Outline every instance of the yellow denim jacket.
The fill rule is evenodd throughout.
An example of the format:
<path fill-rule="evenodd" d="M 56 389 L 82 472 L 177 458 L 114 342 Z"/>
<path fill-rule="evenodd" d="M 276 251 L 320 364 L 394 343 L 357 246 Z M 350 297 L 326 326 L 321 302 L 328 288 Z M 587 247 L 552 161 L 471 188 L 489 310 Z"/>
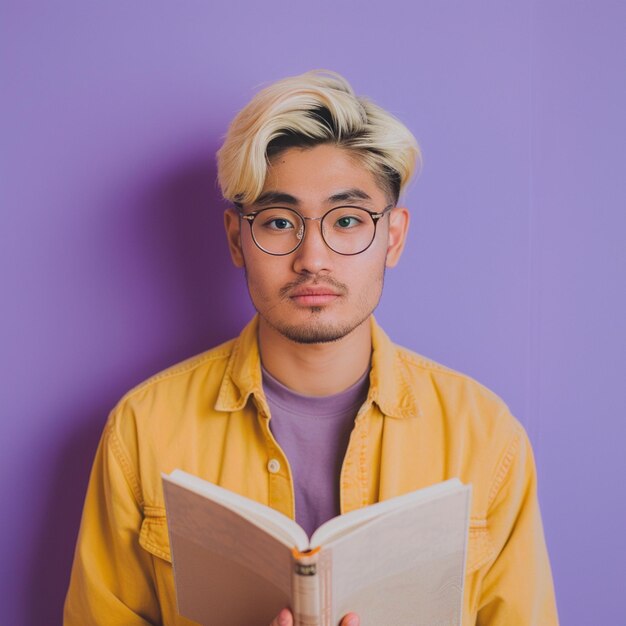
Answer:
<path fill-rule="evenodd" d="M 269 430 L 269 411 L 262 387 L 255 317 L 238 338 L 163 371 L 129 392 L 109 415 L 91 473 L 64 611 L 65 626 L 162 624 L 180 626 L 193 624 L 177 614 L 160 473 L 179 468 L 270 506 L 294 518 L 294 495 L 289 463 Z M 373 347 L 369 395 L 357 415 L 340 475 L 340 500 L 342 513 L 456 476 L 473 486 L 463 625 L 518 626 L 551 626 L 558 623 L 550 569 L 537 499 L 534 460 L 526 433 L 497 396 L 473 380 L 393 344 L 372 318 Z"/>

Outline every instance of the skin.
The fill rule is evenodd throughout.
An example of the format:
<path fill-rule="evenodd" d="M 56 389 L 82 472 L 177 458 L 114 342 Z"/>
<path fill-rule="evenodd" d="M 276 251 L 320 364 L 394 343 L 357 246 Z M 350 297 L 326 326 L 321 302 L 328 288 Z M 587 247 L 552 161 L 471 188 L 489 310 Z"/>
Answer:
<path fill-rule="evenodd" d="M 271 622 L 270 626 L 293 626 L 294 621 L 291 612 L 287 609 L 283 609 L 275 619 Z M 340 626 L 360 626 L 360 621 L 358 617 L 355 613 L 348 613 L 342 620 Z"/>
<path fill-rule="evenodd" d="M 369 367 L 372 346 L 369 319 L 381 296 L 385 269 L 396 266 L 404 246 L 409 223 L 409 214 L 406 208 L 396 207 L 379 221 L 374 242 L 365 252 L 354 256 L 342 256 L 328 248 L 322 238 L 318 222 L 308 222 L 304 240 L 297 250 L 287 256 L 272 256 L 258 249 L 251 236 L 250 228 L 233 209 L 225 212 L 225 225 L 231 256 L 236 267 L 245 268 L 249 293 L 259 316 L 259 349 L 263 364 L 272 376 L 296 392 L 311 396 L 324 396 L 339 393 L 354 384 Z M 261 197 L 268 192 L 278 192 L 292 196 L 296 203 L 272 202 L 272 206 L 280 205 L 295 208 L 305 217 L 319 217 L 335 206 L 354 204 L 377 213 L 392 202 L 370 172 L 348 150 L 325 144 L 310 148 L 291 148 L 276 156 L 270 164 Z M 292 626 L 293 618 L 289 610 L 285 608 L 269 626 Z M 333 201 L 332 196 L 354 189 L 368 198 Z M 350 612 L 342 619 L 341 626 L 359 626 L 359 617 Z M 250 213 L 261 205 L 243 206 L 244 213 Z"/>
<path fill-rule="evenodd" d="M 272 256 L 259 249 L 253 241 L 248 224 L 242 222 L 234 209 L 225 212 L 225 224 L 231 257 L 236 267 L 245 268 L 249 293 L 259 316 L 259 347 L 263 364 L 272 376 L 296 392 L 312 396 L 325 396 L 341 392 L 356 382 L 369 367 L 371 346 L 369 318 L 381 296 L 385 269 L 396 266 L 404 246 L 409 223 L 409 214 L 406 208 L 397 207 L 379 221 L 374 242 L 364 253 L 353 256 L 342 256 L 329 249 L 324 242 L 317 222 L 308 222 L 305 238 L 297 251 L 285 256 Z M 391 202 L 373 176 L 349 151 L 323 143 L 310 149 L 290 148 L 276 157 L 270 166 L 261 196 L 270 191 L 289 194 L 297 200 L 297 204 L 278 203 L 295 208 L 307 217 L 319 217 L 332 207 L 344 204 L 354 204 L 375 212 L 380 211 Z M 370 198 L 336 202 L 329 200 L 333 195 L 357 188 Z M 293 338 L 298 335 L 310 339 L 315 334 L 320 341 L 306 344 Z M 243 206 L 244 213 L 249 213 L 260 206 Z M 306 296 L 305 291 L 329 292 Z"/>

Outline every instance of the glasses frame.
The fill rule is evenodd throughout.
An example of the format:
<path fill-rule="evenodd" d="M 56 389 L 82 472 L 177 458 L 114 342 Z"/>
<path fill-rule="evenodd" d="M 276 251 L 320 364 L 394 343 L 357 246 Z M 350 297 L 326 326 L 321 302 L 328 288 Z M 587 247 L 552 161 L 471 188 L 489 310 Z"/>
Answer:
<path fill-rule="evenodd" d="M 256 246 L 265 253 L 274 256 L 286 256 L 296 251 L 302 244 L 306 235 L 306 221 L 316 221 L 320 222 L 320 233 L 323 241 L 328 248 L 337 254 L 344 256 L 355 256 L 364 252 L 371 246 L 376 236 L 378 222 L 383 216 L 395 207 L 395 204 L 389 204 L 381 212 L 374 212 L 357 205 L 343 205 L 331 208 L 320 217 L 305 217 L 298 211 L 290 207 L 278 206 L 265 207 L 246 214 L 243 213 L 243 209 L 238 207 L 239 218 L 248 222 L 252 238 Z M 367 246 L 362 251 L 351 253 L 345 253 L 339 252 L 330 246 L 325 237 L 322 226 L 323 221 L 329 213 L 337 209 L 344 209 L 347 208 L 358 209 L 367 213 L 371 218 L 374 225 L 374 229 L 372 237 Z M 280 253 L 271 252 L 262 247 L 256 239 L 253 230 L 253 223 L 257 216 L 265 211 L 278 209 L 290 210 L 300 217 L 302 221 L 302 234 L 299 241 L 293 249 L 288 252 Z"/>

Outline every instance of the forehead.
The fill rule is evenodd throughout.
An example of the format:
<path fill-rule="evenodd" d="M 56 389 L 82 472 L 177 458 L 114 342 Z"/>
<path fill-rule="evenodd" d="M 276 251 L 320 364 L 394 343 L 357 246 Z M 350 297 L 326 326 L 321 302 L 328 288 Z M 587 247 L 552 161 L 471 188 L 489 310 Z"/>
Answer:
<path fill-rule="evenodd" d="M 292 196 L 298 204 L 332 202 L 342 200 L 357 200 L 362 204 L 368 203 L 377 204 L 384 201 L 385 195 L 374 176 L 357 155 L 346 149 L 331 145 L 324 144 L 308 148 L 291 147 L 285 150 L 271 159 L 260 200 L 276 194 L 286 194 Z"/>

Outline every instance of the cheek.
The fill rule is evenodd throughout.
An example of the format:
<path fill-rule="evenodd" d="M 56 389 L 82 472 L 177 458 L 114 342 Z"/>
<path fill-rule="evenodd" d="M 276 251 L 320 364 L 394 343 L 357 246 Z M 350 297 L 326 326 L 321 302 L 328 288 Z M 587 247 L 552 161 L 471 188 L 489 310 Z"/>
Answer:
<path fill-rule="evenodd" d="M 358 293 L 361 299 L 369 299 L 379 296 L 383 282 L 385 267 L 385 260 L 384 255 L 376 254 L 369 258 L 366 263 L 362 263 L 356 264 L 342 277 L 349 288 L 355 295 Z"/>
<path fill-rule="evenodd" d="M 387 252 L 386 247 L 379 245 L 374 248 L 373 247 L 363 254 L 362 264 L 359 270 L 369 281 L 378 280 L 384 273 L 385 269 Z"/>
<path fill-rule="evenodd" d="M 274 262 L 274 258 L 267 255 L 260 251 L 258 255 L 246 249 L 245 258 L 245 264 L 246 278 L 250 294 L 255 296 L 255 299 L 264 300 L 269 300 L 278 297 L 279 290 L 287 281 L 284 275 L 285 270 Z"/>

